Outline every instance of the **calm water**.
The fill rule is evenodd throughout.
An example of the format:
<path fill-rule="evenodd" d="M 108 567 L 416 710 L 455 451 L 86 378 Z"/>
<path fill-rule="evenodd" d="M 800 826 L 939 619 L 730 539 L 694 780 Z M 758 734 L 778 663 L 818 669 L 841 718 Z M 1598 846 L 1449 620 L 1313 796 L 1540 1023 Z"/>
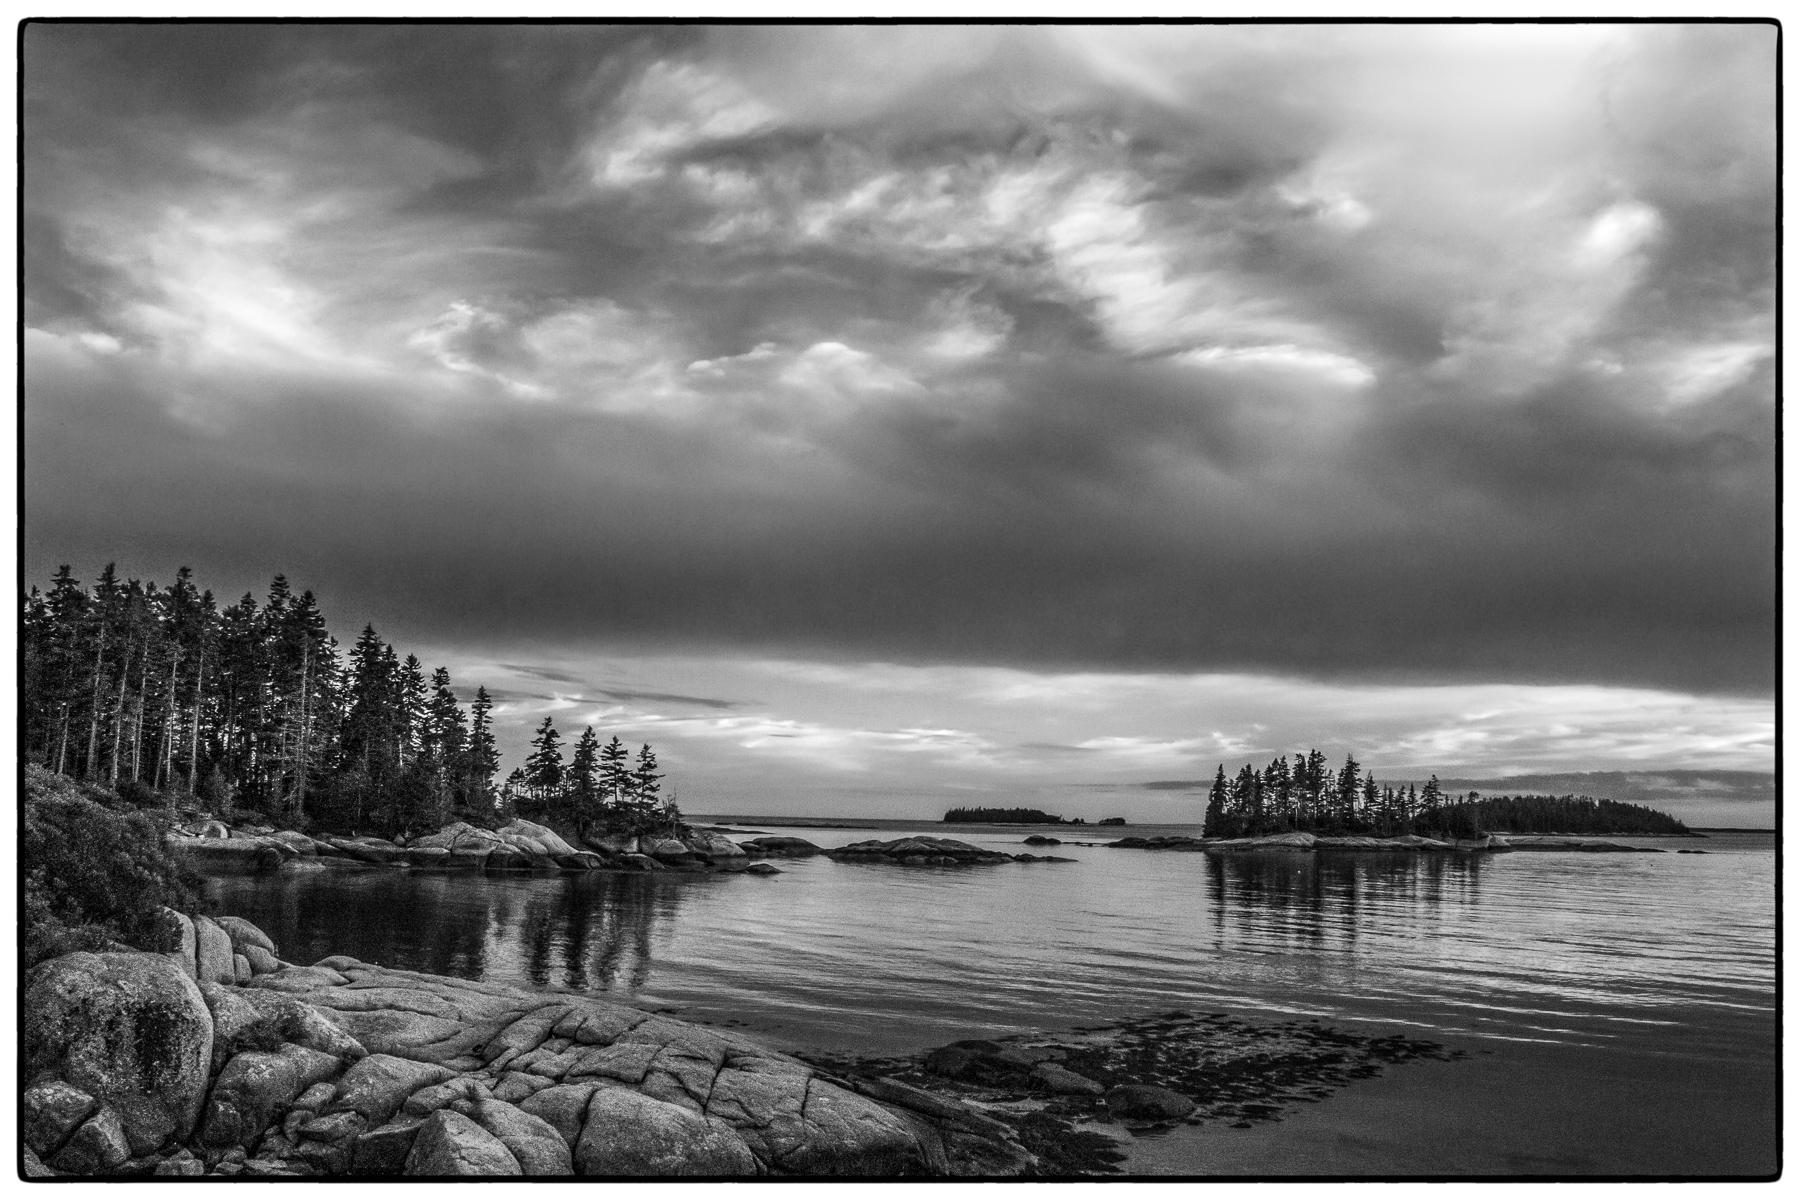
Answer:
<path fill-rule="evenodd" d="M 1136 1172 L 1759 1174 L 1774 1169 L 1777 1046 L 1774 837 L 1730 834 L 1699 841 L 1648 840 L 1665 854 L 1212 856 L 1063 846 L 1076 863 L 934 869 L 784 859 L 780 876 L 591 875 L 499 878 L 326 870 L 214 880 L 221 907 L 262 925 L 292 962 L 338 953 L 425 971 L 600 991 L 703 1021 L 739 1024 L 778 1046 L 872 1053 L 914 1051 L 955 1039 L 1088 1024 L 1176 1008 L 1281 1018 L 1298 1016 L 1437 1038 L 1472 1052 L 1465 1062 L 1402 1067 L 1305 1112 L 1299 1123 L 1241 1131 L 1182 1132 L 1133 1156 Z M 753 826 L 833 846 L 910 829 L 1017 851 L 1029 828 L 883 824 L 881 831 Z M 1131 833 L 1194 832 L 1190 827 L 1133 827 Z M 1368 1113 L 1393 1111 L 1372 1129 Z"/>

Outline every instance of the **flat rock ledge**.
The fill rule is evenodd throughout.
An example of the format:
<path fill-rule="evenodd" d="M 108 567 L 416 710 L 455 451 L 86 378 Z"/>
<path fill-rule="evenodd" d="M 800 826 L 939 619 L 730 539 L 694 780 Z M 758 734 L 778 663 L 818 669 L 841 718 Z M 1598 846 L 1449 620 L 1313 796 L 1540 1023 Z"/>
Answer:
<path fill-rule="evenodd" d="M 1262 1121 L 1278 1121 L 1296 1105 L 1323 1101 L 1352 1080 L 1375 1076 L 1389 1067 L 1421 1059 L 1455 1060 L 1465 1052 L 1420 1039 L 1352 1033 L 1309 1021 L 1253 1022 L 1220 1013 L 1198 1014 L 1176 1011 L 1114 1024 L 991 1039 L 965 1039 L 907 1059 L 816 1059 L 822 1065 L 876 1095 L 926 1094 L 939 1103 L 965 1105 L 1017 1139 L 1031 1157 L 1032 1175 L 1082 1177 L 1111 1175 L 1128 1168 L 1131 1139 L 1156 1136 L 1180 1124 L 1220 1123 L 1240 1128 Z"/>
<path fill-rule="evenodd" d="M 1302 831 L 1263 836 L 1231 839 L 1178 836 L 1128 837 L 1104 844 L 1108 847 L 1214 853 L 1273 851 L 1323 852 L 1334 851 L 1396 852 L 1502 852 L 1518 850 L 1555 850 L 1592 852 L 1661 853 L 1660 848 L 1636 847 L 1597 838 L 1553 835 L 1485 835 L 1479 838 L 1437 839 L 1414 835 L 1387 837 L 1355 836 L 1320 836 Z"/>
<path fill-rule="evenodd" d="M 885 841 L 875 840 L 857 842 L 824 853 L 837 861 L 884 861 L 912 865 L 944 866 L 1010 862 L 1069 862 L 1074 860 L 1051 855 L 1013 854 L 982 848 L 959 840 L 930 836 L 918 836 Z"/>
<path fill-rule="evenodd" d="M 165 835 L 165 846 L 199 868 L 216 873 L 264 873 L 313 868 L 388 869 L 438 873 L 548 873 L 605 870 L 629 872 L 679 871 L 778 874 L 778 869 L 754 860 L 787 852 L 752 850 L 716 833 L 683 828 L 677 836 L 594 836 L 575 846 L 546 826 L 518 818 L 494 831 L 458 821 L 431 833 L 395 841 L 367 835 L 307 834 L 260 825 L 230 827 L 218 821 L 193 818 L 175 823 Z"/>
<path fill-rule="evenodd" d="M 72 953 L 29 971 L 24 985 L 22 1125 L 28 1173 L 89 1176 L 388 1177 L 529 1176 L 533 1177 L 986 1176 L 1028 1174 L 1036 1162 L 1011 1133 L 958 1102 L 864 1080 L 853 1083 L 729 1032 L 703 1028 L 601 998 L 395 970 L 337 955 L 306 966 L 282 963 L 261 931 L 237 918 L 181 918 L 207 933 L 176 953 Z M 270 968 L 225 976 L 214 931 L 231 947 L 265 949 Z"/>

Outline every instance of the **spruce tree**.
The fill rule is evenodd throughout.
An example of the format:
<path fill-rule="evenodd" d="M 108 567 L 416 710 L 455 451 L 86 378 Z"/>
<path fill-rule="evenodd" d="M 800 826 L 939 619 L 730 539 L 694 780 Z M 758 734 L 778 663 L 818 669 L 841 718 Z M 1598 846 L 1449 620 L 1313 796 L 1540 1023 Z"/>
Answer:
<path fill-rule="evenodd" d="M 550 716 L 546 715 L 531 741 L 533 749 L 525 764 L 524 781 L 539 806 L 540 812 L 547 815 L 553 812 L 559 803 L 564 774 L 559 735 Z"/>
<path fill-rule="evenodd" d="M 488 819 L 502 816 L 497 810 L 494 779 L 499 767 L 499 759 L 491 725 L 492 702 L 484 686 L 478 686 L 472 708 L 471 725 L 464 769 L 461 773 L 461 787 L 464 803 L 479 817 Z"/>
<path fill-rule="evenodd" d="M 1202 837 L 1225 837 L 1225 809 L 1228 793 L 1228 783 L 1221 763 L 1218 767 L 1210 792 L 1203 820 Z"/>
<path fill-rule="evenodd" d="M 655 823 L 659 802 L 661 774 L 657 772 L 658 762 L 648 743 L 642 745 L 631 775 L 632 790 L 636 809 L 643 829 Z"/>
<path fill-rule="evenodd" d="M 600 744 L 593 728 L 590 724 L 582 731 L 571 758 L 567 778 L 571 815 L 578 835 L 585 836 L 599 815 L 601 801 Z"/>
<path fill-rule="evenodd" d="M 600 758 L 600 784 L 603 795 L 603 801 L 609 808 L 616 809 L 623 815 L 627 810 L 633 793 L 628 752 L 618 736 L 614 735 L 602 750 Z"/>

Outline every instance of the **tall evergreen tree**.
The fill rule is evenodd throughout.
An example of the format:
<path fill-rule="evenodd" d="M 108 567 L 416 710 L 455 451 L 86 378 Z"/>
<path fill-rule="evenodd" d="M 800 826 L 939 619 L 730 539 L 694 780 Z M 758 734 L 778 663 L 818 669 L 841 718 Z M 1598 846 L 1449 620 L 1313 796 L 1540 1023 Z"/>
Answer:
<path fill-rule="evenodd" d="M 532 739 L 532 754 L 527 758 L 524 769 L 524 781 L 542 812 L 548 812 L 555 808 L 565 776 L 559 738 L 552 716 L 546 715 Z"/>
<path fill-rule="evenodd" d="M 464 783 L 465 804 L 478 815 L 494 818 L 511 815 L 498 811 L 494 780 L 500 764 L 491 724 L 492 702 L 484 686 L 478 686 L 472 709 L 471 726 Z"/>
<path fill-rule="evenodd" d="M 1228 783 L 1221 763 L 1218 767 L 1215 779 L 1212 785 L 1204 815 L 1202 835 L 1206 837 L 1219 837 L 1228 836 L 1225 832 L 1225 815 L 1228 798 Z"/>
<path fill-rule="evenodd" d="M 590 724 L 582 732 L 572 754 L 567 775 L 570 815 L 578 835 L 585 836 L 599 816 L 602 803 L 600 744 L 593 728 Z"/>
<path fill-rule="evenodd" d="M 605 802 L 609 806 L 624 811 L 629 805 L 633 792 L 628 751 L 616 733 L 601 751 L 601 765 L 600 782 Z"/>
<path fill-rule="evenodd" d="M 660 807 L 660 781 L 663 777 L 658 771 L 658 762 L 648 743 L 642 745 L 631 774 L 633 800 L 641 821 L 653 822 Z"/>

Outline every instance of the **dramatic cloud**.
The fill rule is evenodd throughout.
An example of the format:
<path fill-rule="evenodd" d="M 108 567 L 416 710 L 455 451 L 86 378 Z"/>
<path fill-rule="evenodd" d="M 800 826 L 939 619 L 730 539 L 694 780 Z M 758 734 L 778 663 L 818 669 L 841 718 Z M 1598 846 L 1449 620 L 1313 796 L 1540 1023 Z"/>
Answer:
<path fill-rule="evenodd" d="M 1639 742 L 1581 696 L 1649 695 L 1706 709 L 1705 730 L 1740 747 L 1726 767 L 1767 767 L 1761 731 L 1732 742 L 1727 723 L 1769 713 L 1775 622 L 1775 29 L 1768 25 L 616 28 L 31 25 L 24 36 L 25 556 L 33 582 L 64 561 L 166 577 L 182 562 L 224 591 L 285 571 L 350 620 L 471 664 L 529 652 L 541 673 L 511 676 L 521 696 L 564 686 L 596 705 L 682 704 L 713 716 L 710 737 L 820 764 L 918 754 L 948 763 L 1075 755 L 920 716 L 894 728 L 838 728 L 705 678 L 618 680 L 565 665 L 609 655 L 1015 670 L 1051 681 L 1076 675 L 1270 678 L 1336 688 L 1535 688 L 1577 707 L 1582 735 L 1547 711 L 1514 730 L 1507 765 L 1602 769 L 1640 762 Z M 1478 767 L 1454 731 L 1394 732 L 1390 752 Z M 1099 747 L 1141 780 L 1181 767 L 1183 752 L 1121 742 Z"/>

